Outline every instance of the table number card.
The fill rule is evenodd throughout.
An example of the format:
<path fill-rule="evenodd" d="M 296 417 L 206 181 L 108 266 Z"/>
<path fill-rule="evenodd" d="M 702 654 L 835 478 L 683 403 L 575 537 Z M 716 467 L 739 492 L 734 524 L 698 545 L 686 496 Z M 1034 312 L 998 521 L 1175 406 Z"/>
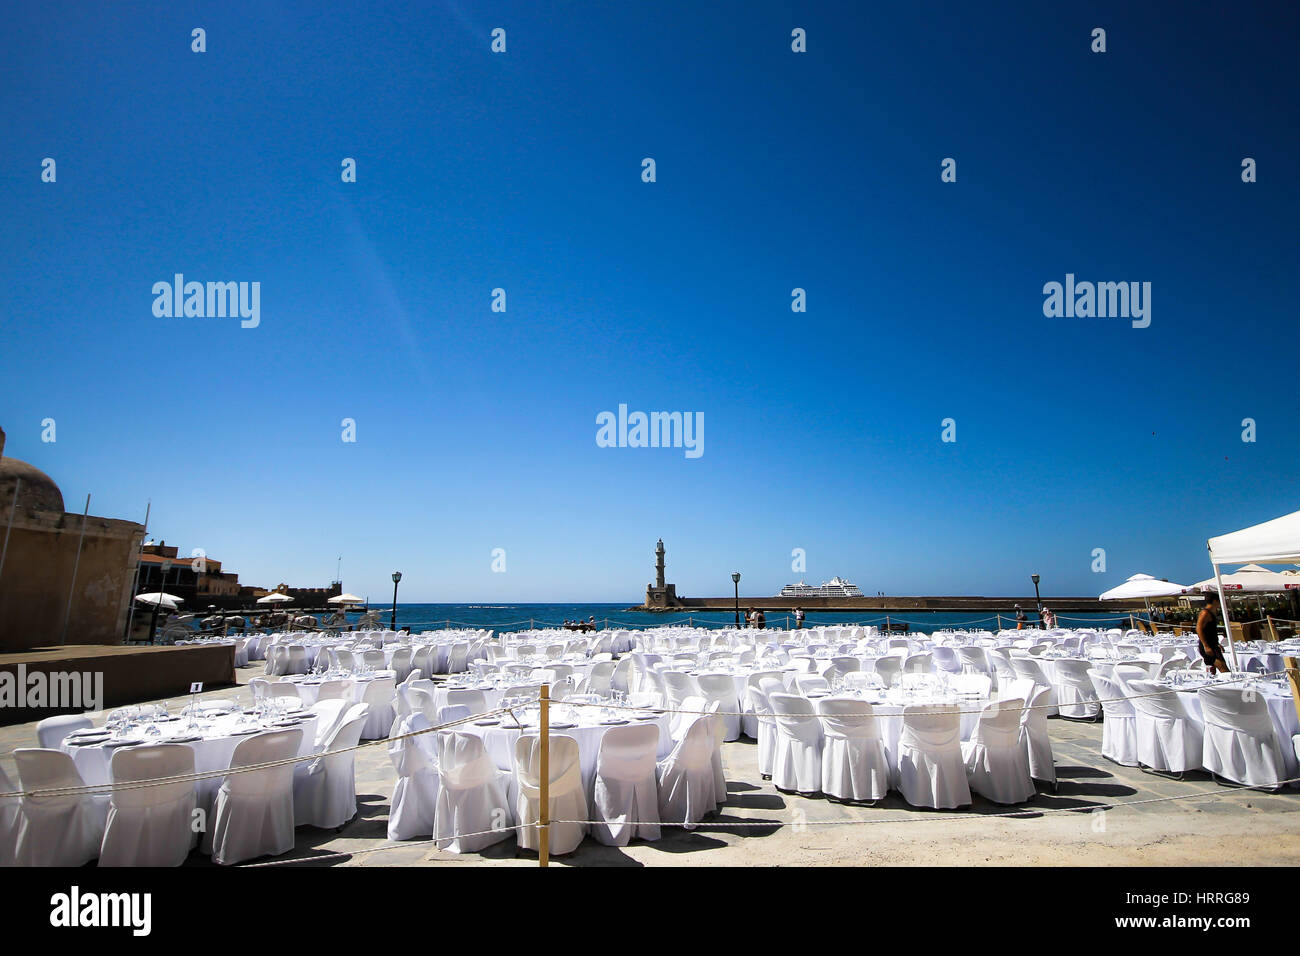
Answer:
<path fill-rule="evenodd" d="M 197 694 L 203 691 L 203 682 L 195 682 L 190 685 L 190 694 Z"/>

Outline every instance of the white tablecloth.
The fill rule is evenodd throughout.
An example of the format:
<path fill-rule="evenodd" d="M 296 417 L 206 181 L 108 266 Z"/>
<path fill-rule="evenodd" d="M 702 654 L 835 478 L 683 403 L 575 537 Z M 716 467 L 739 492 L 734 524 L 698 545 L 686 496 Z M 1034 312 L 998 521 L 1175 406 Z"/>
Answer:
<path fill-rule="evenodd" d="M 187 718 L 157 724 L 165 736 L 154 739 L 153 743 L 169 743 L 168 737 L 200 733 L 203 739 L 183 742 L 195 751 L 195 770 L 199 773 L 229 769 L 237 745 L 252 733 L 235 734 L 238 727 L 239 714 L 200 718 L 198 729 L 191 729 Z M 97 786 L 111 783 L 111 761 L 114 753 L 121 748 L 107 747 L 101 744 L 74 746 L 66 738 L 59 748 L 71 755 L 78 770 L 87 785 Z M 198 806 L 211 812 L 213 799 L 222 782 L 220 776 L 197 781 Z M 318 720 L 312 715 L 293 725 L 302 729 L 303 737 L 299 753 L 305 755 L 313 750 Z M 292 728 L 264 725 L 258 730 L 273 731 Z"/>

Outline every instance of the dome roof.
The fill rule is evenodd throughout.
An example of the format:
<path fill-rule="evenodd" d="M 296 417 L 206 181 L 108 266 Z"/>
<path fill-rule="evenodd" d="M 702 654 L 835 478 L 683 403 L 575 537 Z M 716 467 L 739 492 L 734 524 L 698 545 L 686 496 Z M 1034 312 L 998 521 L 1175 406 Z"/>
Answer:
<path fill-rule="evenodd" d="M 18 484 L 17 508 L 63 513 L 65 509 L 62 493 L 57 485 L 46 473 L 23 461 L 7 457 L 0 457 L 0 513 L 6 516 L 14 501 L 14 487 Z"/>

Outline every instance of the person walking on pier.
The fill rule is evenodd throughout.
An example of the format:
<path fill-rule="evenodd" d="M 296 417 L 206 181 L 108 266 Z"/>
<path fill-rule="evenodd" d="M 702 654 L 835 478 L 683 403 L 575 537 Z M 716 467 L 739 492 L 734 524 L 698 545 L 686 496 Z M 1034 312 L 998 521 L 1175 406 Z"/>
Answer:
<path fill-rule="evenodd" d="M 1015 618 L 1017 623 L 1016 628 L 1018 630 L 1023 630 L 1025 627 L 1027 618 L 1023 609 L 1017 604 L 1014 609 L 1015 611 Z"/>
<path fill-rule="evenodd" d="M 802 629 L 805 615 L 801 608 L 797 607 L 793 609 L 793 617 L 795 629 Z"/>

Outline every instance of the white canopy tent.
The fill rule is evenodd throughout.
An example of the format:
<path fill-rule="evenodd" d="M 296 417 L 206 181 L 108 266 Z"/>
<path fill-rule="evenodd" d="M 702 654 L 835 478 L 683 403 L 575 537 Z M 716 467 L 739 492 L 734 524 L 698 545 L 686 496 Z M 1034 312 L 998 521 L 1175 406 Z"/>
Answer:
<path fill-rule="evenodd" d="M 1234 644 L 1229 621 L 1227 599 L 1222 583 L 1221 566 L 1226 565 L 1258 563 L 1265 564 L 1300 564 L 1300 510 L 1269 521 L 1234 532 L 1210 538 L 1207 543 L 1210 558 L 1213 568 L 1235 671 L 1237 667 Z"/>
<path fill-rule="evenodd" d="M 1300 584 L 1297 578 L 1285 572 L 1272 571 L 1255 564 L 1249 564 L 1232 573 L 1209 578 L 1192 585 L 1193 589 L 1204 591 L 1215 589 L 1220 586 L 1232 592 L 1265 593 L 1274 593 L 1297 588 Z"/>

